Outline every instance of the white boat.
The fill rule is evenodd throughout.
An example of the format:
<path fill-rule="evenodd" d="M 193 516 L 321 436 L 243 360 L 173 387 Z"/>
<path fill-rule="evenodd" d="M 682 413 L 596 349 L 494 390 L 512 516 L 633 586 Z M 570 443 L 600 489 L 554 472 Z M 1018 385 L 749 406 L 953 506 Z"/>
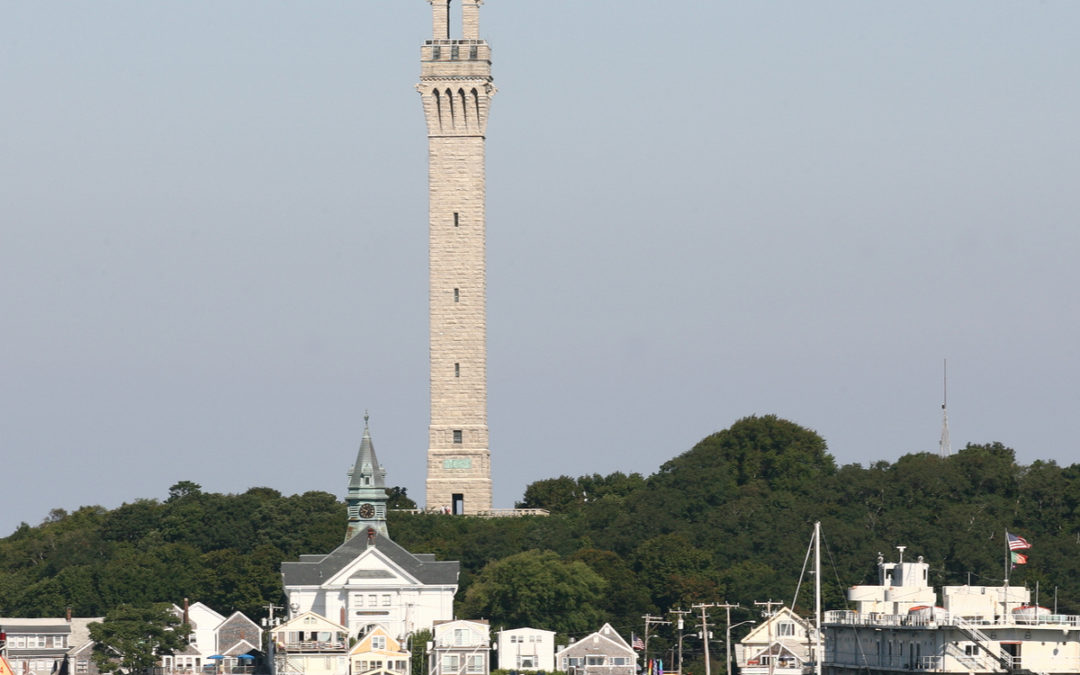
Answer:
<path fill-rule="evenodd" d="M 930 565 L 920 557 L 914 562 L 904 561 L 900 546 L 900 561 L 888 562 L 878 555 L 878 584 L 853 586 L 848 592 L 848 602 L 852 609 L 826 612 L 822 625 L 825 636 L 824 675 L 852 675 L 870 673 L 877 675 L 910 675 L 914 671 L 963 674 L 1035 673 L 1040 675 L 1080 673 L 1080 616 L 1059 615 L 1032 604 L 1029 590 L 1013 586 L 943 586 L 938 604 L 938 592 L 928 583 Z"/>

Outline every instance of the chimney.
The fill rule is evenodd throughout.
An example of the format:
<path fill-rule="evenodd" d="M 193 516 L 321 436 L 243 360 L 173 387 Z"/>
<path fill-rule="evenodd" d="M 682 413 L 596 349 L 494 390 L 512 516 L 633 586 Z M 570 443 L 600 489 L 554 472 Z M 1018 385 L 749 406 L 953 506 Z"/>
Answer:
<path fill-rule="evenodd" d="M 183 624 L 189 624 L 189 601 L 186 596 L 183 600 Z"/>
<path fill-rule="evenodd" d="M 66 614 L 65 616 L 67 623 L 71 623 L 72 619 L 72 610 L 69 606 L 66 609 Z"/>

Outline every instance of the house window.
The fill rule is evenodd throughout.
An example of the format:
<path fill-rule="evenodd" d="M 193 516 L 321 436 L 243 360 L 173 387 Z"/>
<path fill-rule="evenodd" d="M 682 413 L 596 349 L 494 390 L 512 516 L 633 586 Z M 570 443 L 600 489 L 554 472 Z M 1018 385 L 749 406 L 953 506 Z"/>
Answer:
<path fill-rule="evenodd" d="M 965 656 L 976 656 L 978 652 L 976 645 L 972 644 L 966 644 L 964 648 L 964 652 Z"/>
<path fill-rule="evenodd" d="M 469 634 L 471 632 L 467 629 L 454 629 L 454 646 L 464 646 L 472 644 Z"/>
<path fill-rule="evenodd" d="M 484 656 L 481 654 L 470 654 L 467 658 L 467 673 L 483 673 L 484 669 Z"/>
<path fill-rule="evenodd" d="M 518 660 L 518 668 L 536 668 L 536 657 L 533 655 L 519 655 Z"/>
<path fill-rule="evenodd" d="M 88 660 L 80 659 L 76 661 L 76 665 L 75 672 L 82 674 L 88 673 Z"/>
<path fill-rule="evenodd" d="M 780 637 L 789 637 L 795 635 L 795 625 L 791 622 L 781 622 L 777 624 L 777 635 Z"/>
<path fill-rule="evenodd" d="M 613 657 L 612 661 L 614 666 L 622 666 L 629 665 L 627 657 Z"/>
<path fill-rule="evenodd" d="M 759 657 L 759 664 L 763 666 L 767 666 L 771 664 L 774 658 L 770 655 L 764 655 Z"/>
<path fill-rule="evenodd" d="M 372 648 L 378 650 L 386 650 L 386 636 L 372 636 Z"/>
<path fill-rule="evenodd" d="M 442 671 L 456 671 L 458 668 L 459 660 L 459 655 L 455 654 L 442 654 Z"/>
<path fill-rule="evenodd" d="M 62 648 L 66 647 L 65 640 L 66 636 L 62 635 L 53 635 L 52 638 L 52 648 Z"/>
<path fill-rule="evenodd" d="M 462 437 L 462 430 L 453 430 L 452 435 L 454 444 L 460 444 L 463 442 Z"/>
<path fill-rule="evenodd" d="M 604 665 L 605 656 L 601 655 L 586 655 L 586 666 L 600 666 Z"/>

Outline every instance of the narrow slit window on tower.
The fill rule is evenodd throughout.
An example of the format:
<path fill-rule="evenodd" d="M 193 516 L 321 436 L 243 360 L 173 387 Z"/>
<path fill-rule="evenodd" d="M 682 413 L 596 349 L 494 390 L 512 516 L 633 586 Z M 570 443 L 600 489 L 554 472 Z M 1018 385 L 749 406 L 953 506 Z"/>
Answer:
<path fill-rule="evenodd" d="M 457 429 L 452 431 L 453 437 L 453 444 L 462 444 L 462 430 Z"/>
<path fill-rule="evenodd" d="M 455 303 L 458 303 L 460 298 L 460 292 L 458 288 L 454 288 L 453 293 L 453 298 Z"/>
<path fill-rule="evenodd" d="M 459 213 L 454 211 L 453 216 L 453 224 L 454 228 L 459 226 Z"/>
<path fill-rule="evenodd" d="M 451 46 L 451 60 L 459 60 L 459 46 L 455 44 Z"/>
<path fill-rule="evenodd" d="M 460 363 L 455 363 L 454 365 L 454 369 L 455 377 L 458 378 L 460 377 Z"/>

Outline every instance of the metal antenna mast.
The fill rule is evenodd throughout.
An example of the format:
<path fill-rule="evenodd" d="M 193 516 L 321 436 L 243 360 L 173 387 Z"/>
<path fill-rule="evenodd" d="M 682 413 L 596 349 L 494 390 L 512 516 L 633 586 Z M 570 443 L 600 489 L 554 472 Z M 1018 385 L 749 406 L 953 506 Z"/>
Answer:
<path fill-rule="evenodd" d="M 943 424 L 939 446 L 939 453 L 942 458 L 947 457 L 951 455 L 951 444 L 949 434 L 947 411 L 947 358 L 943 362 L 943 402 L 941 407 L 943 415 Z"/>

